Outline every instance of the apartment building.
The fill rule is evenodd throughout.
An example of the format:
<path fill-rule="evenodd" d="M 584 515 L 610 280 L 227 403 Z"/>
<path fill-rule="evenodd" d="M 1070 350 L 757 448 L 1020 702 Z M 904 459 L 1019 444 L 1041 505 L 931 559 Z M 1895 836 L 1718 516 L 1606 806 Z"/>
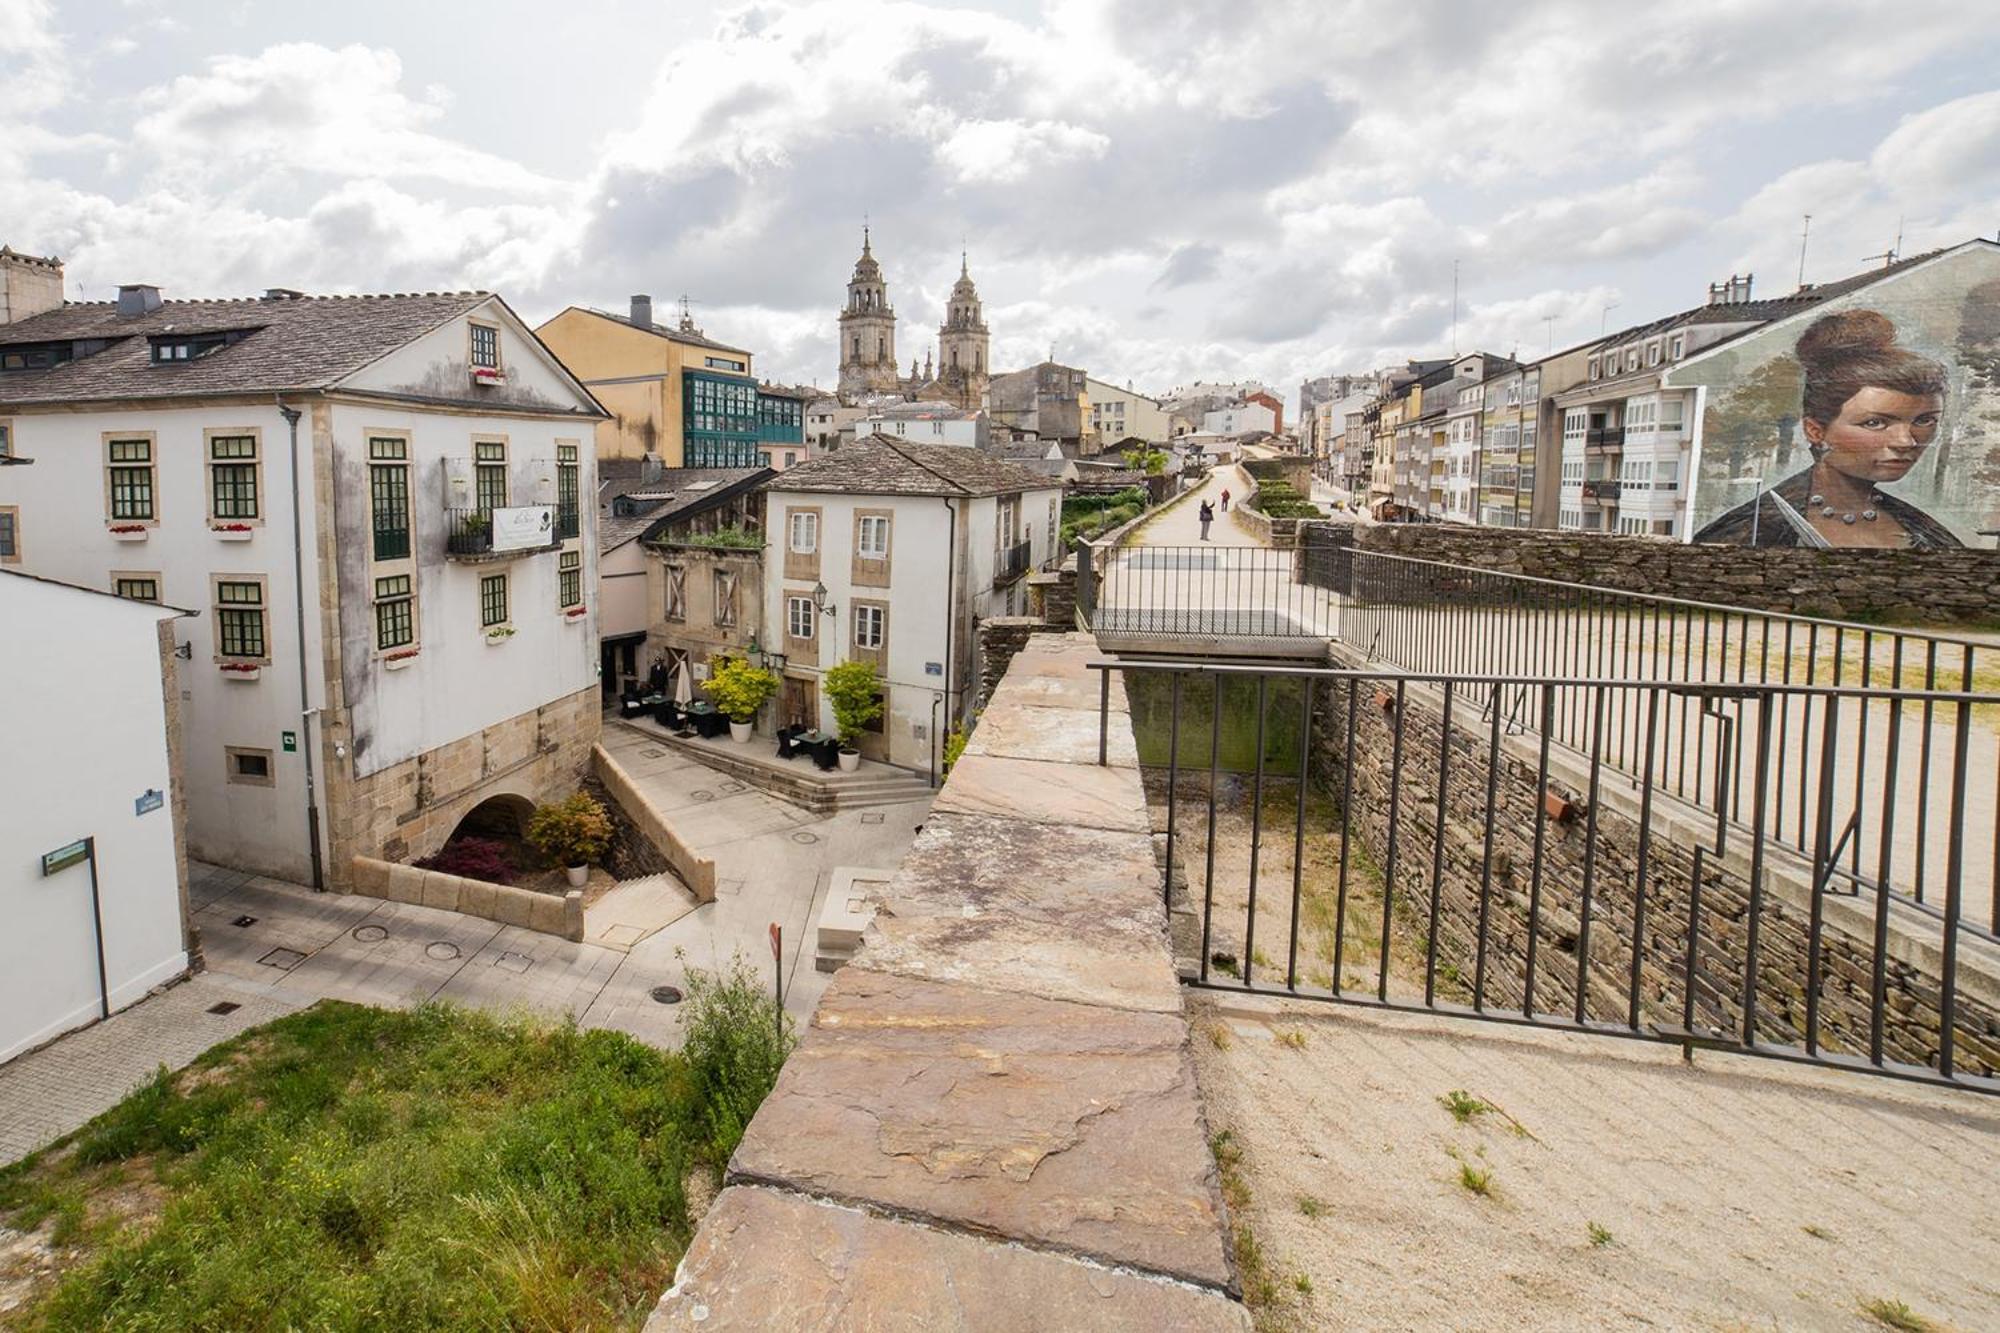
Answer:
<path fill-rule="evenodd" d="M 878 434 L 925 444 L 938 444 L 965 447 L 983 447 L 987 443 L 986 416 L 982 411 L 963 409 L 950 403 L 934 401 L 890 402 L 869 406 L 853 425 L 851 433 L 856 439 Z"/>
<path fill-rule="evenodd" d="M 345 884 L 353 855 L 403 859 L 436 850 L 468 811 L 494 797 L 525 804 L 572 788 L 596 734 L 595 514 L 593 433 L 603 410 L 496 295 L 481 292 L 321 298 L 275 288 L 259 299 L 165 300 L 155 287 L 129 285 L 112 302 L 11 304 L 0 334 L 0 423 L 14 464 L 0 469 L 6 545 L 18 569 L 199 615 L 177 621 L 190 855 L 316 886 Z"/>
<path fill-rule="evenodd" d="M 1087 376 L 1086 387 L 1090 409 L 1091 427 L 1107 448 L 1115 448 L 1128 440 L 1135 439 L 1156 445 L 1167 443 L 1174 435 L 1168 413 L 1158 400 L 1136 392 L 1128 385 L 1122 388 Z"/>
<path fill-rule="evenodd" d="M 822 672 L 844 660 L 870 661 L 883 682 L 884 716 L 861 746 L 863 756 L 915 770 L 929 770 L 939 758 L 945 730 L 964 721 L 974 693 L 973 626 L 979 620 L 1026 610 L 1026 575 L 1059 561 L 1060 481 L 974 450 L 874 435 L 773 478 L 765 495 L 772 545 L 763 566 L 764 650 L 784 680 L 775 718 L 831 728 L 833 717 L 818 688 Z"/>

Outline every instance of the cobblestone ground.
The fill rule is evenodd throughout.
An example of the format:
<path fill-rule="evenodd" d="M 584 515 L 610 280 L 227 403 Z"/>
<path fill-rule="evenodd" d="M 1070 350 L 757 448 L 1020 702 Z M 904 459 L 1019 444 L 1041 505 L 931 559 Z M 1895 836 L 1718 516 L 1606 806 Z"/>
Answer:
<path fill-rule="evenodd" d="M 73 1033 L 0 1067 L 0 1164 L 10 1163 L 76 1128 L 122 1099 L 162 1065 L 178 1070 L 212 1046 L 247 1029 L 294 1011 L 311 998 L 249 992 L 224 977 L 204 974 L 167 989 L 95 1025 Z M 219 1003 L 239 1006 L 223 1015 L 211 1011 Z"/>

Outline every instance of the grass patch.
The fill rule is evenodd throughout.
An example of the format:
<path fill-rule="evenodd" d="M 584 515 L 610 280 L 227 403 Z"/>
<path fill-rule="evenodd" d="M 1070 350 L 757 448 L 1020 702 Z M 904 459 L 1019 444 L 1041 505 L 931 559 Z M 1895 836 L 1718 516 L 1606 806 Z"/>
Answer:
<path fill-rule="evenodd" d="M 1313 1196 L 1308 1195 L 1298 1197 L 1298 1208 L 1300 1213 L 1307 1218 L 1317 1219 L 1325 1214 L 1328 1210 L 1324 1202 Z"/>
<path fill-rule="evenodd" d="M 1494 1109 L 1489 1103 L 1461 1089 L 1454 1089 L 1438 1098 L 1439 1102 L 1459 1124 L 1467 1124 Z"/>
<path fill-rule="evenodd" d="M 1308 1043 L 1307 1033 L 1302 1029 L 1278 1030 L 1273 1039 L 1279 1044 L 1293 1050 L 1304 1050 Z"/>
<path fill-rule="evenodd" d="M 1817 1239 L 1831 1242 L 1836 1238 L 1831 1231 L 1823 1227 L 1813 1224 L 1807 1224 L 1801 1228 L 1804 1233 Z"/>
<path fill-rule="evenodd" d="M 690 1169 L 724 1162 L 774 1079 L 785 1050 L 759 982 L 741 965 L 720 977 L 690 977 L 687 1050 L 664 1054 L 623 1034 L 433 1006 L 398 1012 L 327 1001 L 220 1045 L 177 1076 L 164 1071 L 67 1139 L 0 1173 L 0 1220 L 28 1229 L 49 1220 L 65 1252 L 59 1273 L 10 1316 L 23 1331 L 83 1328 L 607 1328 L 636 1326 L 667 1281 L 690 1233 L 683 1182 Z"/>
<path fill-rule="evenodd" d="M 1871 1298 L 1859 1302 L 1859 1309 L 1884 1326 L 1907 1333 L 1923 1333 L 1936 1327 L 1930 1320 L 1916 1313 L 1903 1301 L 1885 1298 Z"/>
<path fill-rule="evenodd" d="M 1478 1168 L 1467 1162 L 1461 1162 L 1458 1174 L 1458 1185 L 1467 1192 L 1481 1198 L 1490 1198 L 1492 1193 L 1492 1173 L 1490 1169 Z"/>
<path fill-rule="evenodd" d="M 1594 1247 L 1604 1247 L 1613 1243 L 1614 1238 L 1609 1229 L 1594 1221 L 1590 1221 L 1587 1227 L 1587 1233 L 1590 1244 Z"/>

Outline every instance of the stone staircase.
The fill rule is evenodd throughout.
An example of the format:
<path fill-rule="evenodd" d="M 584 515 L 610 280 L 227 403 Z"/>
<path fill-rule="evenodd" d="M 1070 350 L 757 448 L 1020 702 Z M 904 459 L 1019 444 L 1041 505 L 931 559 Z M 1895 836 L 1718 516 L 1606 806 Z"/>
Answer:
<path fill-rule="evenodd" d="M 698 907 L 699 901 L 674 874 L 661 873 L 622 881 L 584 909 L 584 942 L 624 952 Z"/>
<path fill-rule="evenodd" d="M 642 732 L 651 741 L 684 754 L 711 769 L 726 773 L 774 796 L 818 814 L 919 801 L 934 793 L 923 777 L 898 768 L 866 761 L 856 773 L 822 772 L 803 760 L 782 761 L 769 754 L 769 743 L 760 737 L 751 746 L 722 745 L 679 737 L 650 723 L 626 721 L 616 723 Z"/>

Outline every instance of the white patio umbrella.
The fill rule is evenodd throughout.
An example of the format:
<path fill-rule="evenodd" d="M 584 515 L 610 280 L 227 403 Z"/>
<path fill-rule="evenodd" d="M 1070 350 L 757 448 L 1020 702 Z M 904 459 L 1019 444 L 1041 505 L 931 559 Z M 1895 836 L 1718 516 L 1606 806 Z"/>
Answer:
<path fill-rule="evenodd" d="M 684 709 L 693 702 L 691 678 L 691 667 L 684 656 L 677 667 L 674 698 L 675 702 Z"/>

